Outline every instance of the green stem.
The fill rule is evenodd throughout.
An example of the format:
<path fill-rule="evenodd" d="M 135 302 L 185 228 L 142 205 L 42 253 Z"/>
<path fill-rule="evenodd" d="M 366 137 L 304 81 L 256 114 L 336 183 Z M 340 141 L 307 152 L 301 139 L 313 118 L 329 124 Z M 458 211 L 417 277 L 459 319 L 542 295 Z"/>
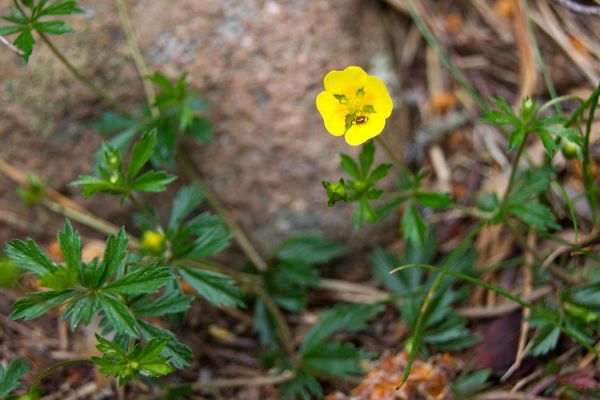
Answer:
<path fill-rule="evenodd" d="M 522 143 L 519 147 L 516 155 L 513 160 L 511 164 L 511 171 L 508 183 L 504 194 L 501 202 L 500 209 L 504 209 L 508 200 L 514 181 L 518 167 L 518 164 L 520 160 L 524 150 L 526 141 L 529 133 L 526 133 Z"/>
<path fill-rule="evenodd" d="M 254 265 L 261 271 L 267 271 L 268 265 L 252 244 L 245 233 L 222 203 L 214 192 L 202 180 L 195 166 L 181 147 L 176 153 L 175 158 L 180 167 L 190 180 L 200 185 L 204 188 L 206 200 L 213 209 L 223 220 L 232 232 L 238 244 L 242 250 Z"/>
<path fill-rule="evenodd" d="M 61 53 L 44 32 L 37 31 L 43 42 L 49 47 L 52 52 L 67 69 L 71 72 L 74 77 L 90 90 L 120 113 L 132 119 L 140 119 L 134 115 L 126 109 L 106 92 L 94 84 L 90 79 L 85 76 Z"/>
<path fill-rule="evenodd" d="M 125 34 L 140 78 L 144 89 L 148 104 L 149 104 L 152 115 L 155 118 L 159 116 L 159 109 L 154 106 L 156 97 L 156 93 L 152 84 L 147 78 L 149 76 L 149 72 L 143 57 L 137 40 L 134 33 L 129 16 L 126 5 L 124 0 L 115 0 L 123 28 Z"/>
<path fill-rule="evenodd" d="M 574 332 L 566 326 L 562 325 L 559 319 L 546 309 L 540 308 L 526 302 L 509 292 L 501 288 L 489 284 L 483 281 L 468 275 L 427 264 L 407 264 L 393 270 L 390 273 L 398 272 L 410 268 L 418 268 L 427 269 L 455 277 L 462 280 L 494 292 L 522 306 L 531 310 L 545 319 L 551 324 L 569 336 L 575 341 L 588 350 L 598 356 L 600 356 L 600 351 L 596 349 L 580 338 L 579 334 Z"/>
<path fill-rule="evenodd" d="M 537 110 L 536 114 L 539 115 L 549 108 L 555 105 L 557 105 L 563 102 L 572 100 L 579 101 L 580 105 L 584 103 L 584 100 L 579 97 L 580 96 L 572 95 L 563 95 L 565 96 L 556 97 L 546 103 Z"/>
<path fill-rule="evenodd" d="M 39 384 L 40 384 L 43 379 L 58 369 L 64 368 L 76 365 L 87 364 L 94 364 L 90 359 L 77 359 L 75 360 L 68 360 L 57 363 L 51 366 L 35 378 L 31 385 L 28 393 L 32 395 Z"/>
<path fill-rule="evenodd" d="M 390 159 L 395 166 L 408 176 L 412 176 L 412 172 L 394 153 L 389 145 L 379 136 L 374 139 L 381 147 Z"/>

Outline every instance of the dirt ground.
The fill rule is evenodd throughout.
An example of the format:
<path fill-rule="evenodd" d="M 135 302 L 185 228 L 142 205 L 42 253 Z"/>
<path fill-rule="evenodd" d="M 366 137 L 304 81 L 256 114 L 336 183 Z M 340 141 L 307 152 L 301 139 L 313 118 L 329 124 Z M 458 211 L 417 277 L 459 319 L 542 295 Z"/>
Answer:
<path fill-rule="evenodd" d="M 216 142 L 192 149 L 194 157 L 208 181 L 265 254 L 284 237 L 300 232 L 322 232 L 331 237 L 360 243 L 375 232 L 367 230 L 356 236 L 349 221 L 350 207 L 327 208 L 321 180 L 336 180 L 340 175 L 338 151 L 352 152 L 344 142 L 328 135 L 314 106 L 314 98 L 322 86 L 322 77 L 328 70 L 354 64 L 377 70 L 392 79 L 388 41 L 381 20 L 381 4 L 354 0 L 320 1 L 202 0 L 182 0 L 175 3 L 164 1 L 128 1 L 133 25 L 150 68 L 174 76 L 186 70 L 192 84 L 212 106 L 207 116 L 214 125 Z M 5 48 L 0 59 L 1 80 L 0 111 L 1 157 L 22 170 L 34 172 L 66 195 L 81 201 L 78 191 L 66 185 L 78 176 L 88 171 L 91 155 L 102 141 L 89 125 L 107 107 L 71 77 L 42 44 L 38 44 L 27 67 Z M 57 44 L 82 70 L 109 91 L 131 106 L 145 100 L 113 3 L 82 1 L 86 14 L 68 19 L 78 33 L 58 38 Z M 31 232 L 31 226 L 46 226 L 51 233 L 61 225 L 61 218 L 38 209 L 24 209 L 15 198 L 13 185 L 0 176 L 0 210 L 23 224 L 1 224 L 0 242 Z M 82 204 L 115 223 L 126 221 L 127 212 L 106 197 L 99 196 Z M 7 9 L 11 2 L 2 0 L 0 8 Z M 387 132 L 391 138 L 401 132 Z"/>

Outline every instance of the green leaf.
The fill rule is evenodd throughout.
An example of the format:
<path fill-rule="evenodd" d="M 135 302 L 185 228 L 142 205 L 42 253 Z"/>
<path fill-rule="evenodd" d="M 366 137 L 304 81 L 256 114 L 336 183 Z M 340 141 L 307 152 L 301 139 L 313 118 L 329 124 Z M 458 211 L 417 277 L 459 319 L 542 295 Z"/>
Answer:
<path fill-rule="evenodd" d="M 98 298 L 101 308 L 108 321 L 115 331 L 119 333 L 124 333 L 132 337 L 137 337 L 137 334 L 135 330 L 136 321 L 133 315 L 129 309 L 112 295 L 102 293 L 98 293 Z"/>
<path fill-rule="evenodd" d="M 363 144 L 362 149 L 359 155 L 360 168 L 363 176 L 367 176 L 373 163 L 374 159 L 375 151 L 375 147 L 373 141 L 368 141 L 364 146 Z"/>
<path fill-rule="evenodd" d="M 55 308 L 60 306 L 76 293 L 72 290 L 65 290 L 61 291 L 48 291 L 28 293 L 22 298 L 16 301 L 13 305 L 13 311 L 8 318 L 12 319 L 20 319 L 31 320 L 40 316 Z"/>
<path fill-rule="evenodd" d="M 347 305 L 338 305 L 331 309 L 325 311 L 319 320 L 309 331 L 303 341 L 300 352 L 304 353 L 336 333 L 341 332 L 350 332 L 362 330 L 366 327 L 367 321 L 383 311 L 384 307 L 380 305 L 359 304 L 358 303 Z"/>
<path fill-rule="evenodd" d="M 184 312 L 188 310 L 192 301 L 194 300 L 194 296 L 187 296 L 178 291 L 173 291 L 164 294 L 160 297 L 156 299 L 153 299 L 146 296 L 141 297 L 138 301 L 134 302 L 133 306 L 136 314 L 146 316 L 161 316 L 169 314 L 175 314 Z"/>
<path fill-rule="evenodd" d="M 181 369 L 191 365 L 190 360 L 192 356 L 192 352 L 190 348 L 178 341 L 173 333 L 165 329 L 160 328 L 138 319 L 137 321 L 140 334 L 145 340 L 150 340 L 154 338 L 168 339 L 167 344 L 163 350 L 163 355 L 168 358 L 171 364 L 177 369 Z"/>
<path fill-rule="evenodd" d="M 359 166 L 356 163 L 349 155 L 342 153 L 340 155 L 341 159 L 340 164 L 343 169 L 353 178 L 361 181 L 362 177 Z"/>
<path fill-rule="evenodd" d="M 275 322 L 263 302 L 257 299 L 255 303 L 254 312 L 253 327 L 254 331 L 258 333 L 260 343 L 263 345 L 277 345 L 277 328 Z"/>
<path fill-rule="evenodd" d="M 202 118 L 194 117 L 191 123 L 184 132 L 200 143 L 207 143 L 213 141 L 213 129 L 212 125 L 206 118 Z"/>
<path fill-rule="evenodd" d="M 48 258 L 37 244 L 31 239 L 26 240 L 28 241 L 15 240 L 8 242 L 5 251 L 8 258 L 16 265 L 21 268 L 40 275 L 50 274 L 56 271 L 57 267 L 55 263 Z"/>
<path fill-rule="evenodd" d="M 282 384 L 280 386 L 284 399 L 297 399 L 299 398 L 303 400 L 320 399 L 324 398 L 323 390 L 317 379 L 309 372 L 304 369 L 296 370 L 296 376 L 291 380 Z"/>
<path fill-rule="evenodd" d="M 344 378 L 350 375 L 357 374 L 361 374 L 362 370 L 359 363 L 364 359 L 370 358 L 370 354 L 366 353 L 350 344 L 330 343 L 317 343 L 306 351 L 302 353 L 302 364 L 310 370 L 322 375 Z"/>
<path fill-rule="evenodd" d="M 544 355 L 556 348 L 560 334 L 560 329 L 549 324 L 545 323 L 542 328 L 538 331 L 533 343 L 533 346 L 530 351 L 531 355 L 535 356 L 539 356 Z"/>
<path fill-rule="evenodd" d="M 143 133 L 139 141 L 133 147 L 130 158 L 127 176 L 129 181 L 132 181 L 135 176 L 139 173 L 142 168 L 151 157 L 157 138 L 156 129 Z"/>
<path fill-rule="evenodd" d="M 210 302 L 218 307 L 224 305 L 234 307 L 243 306 L 239 291 L 234 285 L 234 280 L 227 276 L 214 272 L 184 267 L 180 267 L 179 271 L 182 276 L 196 291 Z"/>
<path fill-rule="evenodd" d="M 559 229 L 559 227 L 555 217 L 550 208 L 534 200 L 529 200 L 531 201 L 515 204 L 517 203 L 511 203 L 507 205 L 507 208 L 510 213 L 518 218 L 528 225 L 532 225 L 544 230 L 551 228 Z"/>
<path fill-rule="evenodd" d="M 28 28 L 21 31 L 21 32 L 14 41 L 13 44 L 19 49 L 23 51 L 23 58 L 25 63 L 28 63 L 30 56 L 32 52 L 35 41 L 31 32 Z"/>
<path fill-rule="evenodd" d="M 412 202 L 408 202 L 407 207 L 404 213 L 401 223 L 401 228 L 405 239 L 416 247 L 422 247 L 425 242 L 428 232 L 428 228 L 425 221 Z"/>
<path fill-rule="evenodd" d="M 77 2 L 73 0 L 62 0 L 53 3 L 44 8 L 41 13 L 43 15 L 62 15 L 81 14 L 85 12 L 77 6 Z"/>
<path fill-rule="evenodd" d="M 123 276 L 115 281 L 105 286 L 104 290 L 116 293 L 124 294 L 147 293 L 152 293 L 158 290 L 172 279 L 173 279 L 170 268 L 166 267 L 141 267 L 143 268 Z"/>
<path fill-rule="evenodd" d="M 445 193 L 423 192 L 419 191 L 415 193 L 415 200 L 419 203 L 427 207 L 436 208 L 445 208 L 449 207 L 452 203 L 452 197 L 450 193 Z"/>
<path fill-rule="evenodd" d="M 102 133 L 112 134 L 120 131 L 124 131 L 129 129 L 133 127 L 138 127 L 139 122 L 135 120 L 118 113 L 109 111 L 101 114 L 99 118 L 95 121 L 93 125 L 94 129 Z M 116 148 L 120 146 L 115 145 Z"/>
<path fill-rule="evenodd" d="M 184 218 L 188 216 L 194 209 L 200 205 L 203 199 L 203 192 L 201 187 L 197 185 L 190 185 L 180 189 L 173 203 L 169 223 L 169 229 L 172 229 L 180 225 Z"/>
<path fill-rule="evenodd" d="M 15 33 L 23 31 L 25 29 L 27 29 L 22 26 L 18 25 L 16 25 L 11 26 L 0 26 L 0 35 L 3 36 L 8 36 Z M 2 18 L 5 19 L 7 18 Z"/>
<path fill-rule="evenodd" d="M 78 295 L 67 305 L 62 320 L 70 320 L 70 327 L 73 332 L 82 320 L 85 326 L 89 325 L 93 317 L 97 312 L 99 308 L 99 302 L 97 297 L 94 293 L 89 295 Z"/>
<path fill-rule="evenodd" d="M 223 230 L 222 227 L 218 226 L 205 231 L 193 242 L 189 251 L 180 257 L 186 259 L 195 259 L 209 257 L 228 247 L 231 234 Z"/>
<path fill-rule="evenodd" d="M 315 235 L 304 235 L 291 238 L 283 242 L 276 250 L 278 258 L 282 260 L 294 262 L 300 262 L 311 265 L 316 264 L 321 264 L 329 262 L 343 254 L 346 250 L 345 246 L 335 242 L 328 240 L 321 236 Z"/>
<path fill-rule="evenodd" d="M 0 398 L 7 396 L 11 392 L 16 389 L 20 386 L 20 379 L 27 373 L 29 364 L 29 362 L 18 359 L 14 359 L 16 360 L 11 361 L 6 368 L 0 364 Z"/>
<path fill-rule="evenodd" d="M 422 275 L 421 271 L 417 269 L 410 269 L 399 271 L 393 275 L 389 273 L 402 264 L 393 254 L 382 248 L 378 248 L 369 255 L 369 260 L 374 270 L 374 274 L 377 280 L 383 284 L 391 293 L 398 294 L 411 293 L 418 288 Z"/>
<path fill-rule="evenodd" d="M 483 369 L 469 374 L 460 374 L 452 383 L 452 388 L 455 394 L 461 398 L 470 398 L 474 394 L 484 389 L 489 385 L 488 380 L 491 374 L 491 370 L 487 369 Z"/>
<path fill-rule="evenodd" d="M 309 264 L 303 262 L 283 261 L 278 261 L 273 267 L 284 281 L 291 282 L 300 286 L 311 286 L 315 287 L 319 285 L 319 270 L 315 267 Z"/>
<path fill-rule="evenodd" d="M 131 189 L 143 192 L 161 192 L 165 190 L 167 185 L 177 179 L 176 177 L 167 173 L 163 171 L 156 171 L 152 170 L 145 173 L 138 177 L 133 181 L 131 185 Z"/>
<path fill-rule="evenodd" d="M 81 243 L 79 233 L 74 231 L 70 221 L 66 220 L 64 227 L 64 231 L 58 232 L 57 238 L 60 249 L 68 269 L 75 271 L 78 275 L 81 271 Z"/>
<path fill-rule="evenodd" d="M 83 195 L 86 199 L 90 197 L 96 193 L 103 192 L 115 194 L 121 193 L 116 185 L 99 177 L 92 176 L 88 175 L 78 177 L 80 178 L 70 183 L 71 186 L 83 186 Z"/>
<path fill-rule="evenodd" d="M 112 277 L 119 266 L 125 261 L 127 254 L 128 239 L 124 229 L 122 226 L 116 236 L 110 235 L 107 240 L 99 275 L 97 281 L 94 286 L 99 287 L 105 284 Z"/>
<path fill-rule="evenodd" d="M 509 136 L 509 143 L 508 150 L 511 151 L 516 148 L 518 148 L 522 146 L 524 142 L 526 137 L 526 133 L 527 133 L 524 128 L 518 128 L 510 133 Z"/>
<path fill-rule="evenodd" d="M 64 21 L 54 20 L 56 21 L 51 21 L 37 22 L 34 24 L 34 28 L 39 31 L 55 35 L 60 35 L 68 33 L 74 32 L 74 29 L 66 25 Z"/>
<path fill-rule="evenodd" d="M 380 164 L 375 168 L 369 176 L 368 181 L 369 179 L 369 182 L 373 183 L 382 179 L 387 176 L 388 172 L 392 168 L 393 164 Z"/>

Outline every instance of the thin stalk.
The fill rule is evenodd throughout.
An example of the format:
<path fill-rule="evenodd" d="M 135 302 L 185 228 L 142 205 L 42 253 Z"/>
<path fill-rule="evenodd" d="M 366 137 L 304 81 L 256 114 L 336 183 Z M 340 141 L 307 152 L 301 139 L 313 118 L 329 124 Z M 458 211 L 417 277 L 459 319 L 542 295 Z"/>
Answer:
<path fill-rule="evenodd" d="M 242 250 L 254 265 L 261 271 L 267 271 L 268 265 L 252 244 L 243 230 L 231 215 L 211 188 L 206 185 L 200 176 L 195 166 L 191 161 L 188 155 L 180 148 L 175 157 L 178 164 L 191 181 L 195 182 L 203 187 L 206 200 L 213 209 L 223 220 L 232 232 L 238 244 Z"/>
<path fill-rule="evenodd" d="M 412 171 L 396 156 L 389 145 L 379 136 L 374 139 L 378 143 L 395 166 L 401 170 L 402 172 L 408 176 L 412 176 Z"/>
<path fill-rule="evenodd" d="M 133 59 L 144 89 L 148 104 L 149 104 L 152 116 L 155 118 L 159 116 L 159 112 L 158 108 L 154 106 L 156 97 L 156 93 L 152 84 L 147 78 L 149 76 L 149 72 L 141 52 L 139 45 L 132 27 L 126 4 L 124 0 L 115 0 L 123 28 L 125 34 L 130 48 Z"/>
<path fill-rule="evenodd" d="M 529 133 L 526 133 L 522 143 L 519 147 L 518 151 L 511 164 L 511 171 L 508 183 L 504 194 L 501 202 L 500 209 L 504 209 L 508 200 L 510 192 L 511 192 L 514 181 L 518 167 L 518 164 L 520 160 L 524 150 L 526 141 Z"/>
<path fill-rule="evenodd" d="M 584 100 L 579 97 L 580 96 L 572 95 L 563 95 L 565 96 L 556 97 L 546 103 L 537 110 L 538 115 L 543 113 L 544 111 L 553 106 L 557 106 L 561 103 L 567 101 L 574 100 L 579 101 L 580 105 L 584 103 Z"/>
<path fill-rule="evenodd" d="M 49 47 L 52 52 L 59 60 L 72 74 L 77 80 L 120 113 L 132 119 L 140 119 L 126 109 L 117 101 L 106 92 L 94 84 L 90 79 L 85 76 L 61 53 L 44 32 L 37 31 L 42 41 Z"/>
<path fill-rule="evenodd" d="M 574 332 L 567 326 L 563 326 L 558 318 L 546 309 L 537 307 L 527 302 L 505 290 L 473 277 L 472 276 L 427 264 L 408 264 L 392 270 L 391 273 L 398 272 L 410 268 L 419 268 L 432 270 L 443 274 L 452 276 L 472 284 L 479 286 L 496 293 L 526 308 L 530 309 L 537 314 L 545 319 L 551 324 L 569 336 L 575 341 L 588 350 L 598 356 L 600 355 L 600 351 L 591 346 L 591 345 L 581 338 L 579 334 Z"/>
<path fill-rule="evenodd" d="M 35 378 L 32 383 L 29 390 L 28 394 L 33 394 L 38 385 L 40 384 L 43 379 L 58 369 L 59 369 L 76 365 L 87 364 L 94 364 L 90 359 L 77 359 L 75 360 L 68 360 L 57 363 L 51 366 Z"/>

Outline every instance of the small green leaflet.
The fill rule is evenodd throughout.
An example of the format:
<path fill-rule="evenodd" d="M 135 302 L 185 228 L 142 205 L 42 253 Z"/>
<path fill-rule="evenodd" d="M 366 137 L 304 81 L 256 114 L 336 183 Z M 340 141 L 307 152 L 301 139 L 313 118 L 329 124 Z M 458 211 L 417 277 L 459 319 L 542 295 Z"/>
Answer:
<path fill-rule="evenodd" d="M 0 364 L 0 398 L 4 398 L 6 396 L 11 392 L 16 389 L 20 386 L 20 379 L 27 373 L 28 367 L 28 362 L 18 359 L 12 361 L 5 367 Z"/>
<path fill-rule="evenodd" d="M 216 306 L 220 306 L 224 305 L 234 307 L 244 306 L 238 290 L 235 286 L 233 279 L 224 275 L 214 272 L 185 267 L 180 267 L 179 272 L 184 279 L 201 295 L 210 302 Z"/>

